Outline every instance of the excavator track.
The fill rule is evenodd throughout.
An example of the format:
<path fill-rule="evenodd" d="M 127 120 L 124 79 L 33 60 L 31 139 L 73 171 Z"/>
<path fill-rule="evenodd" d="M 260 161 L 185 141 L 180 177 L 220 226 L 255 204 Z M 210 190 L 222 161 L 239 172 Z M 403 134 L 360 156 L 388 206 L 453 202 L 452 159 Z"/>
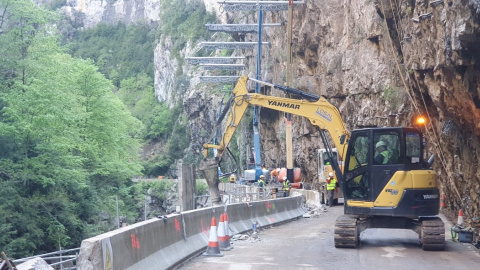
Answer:
<path fill-rule="evenodd" d="M 357 225 L 357 217 L 353 216 L 343 215 L 338 218 L 335 223 L 334 236 L 334 242 L 336 248 L 358 248 L 360 243 L 358 230 Z"/>
<path fill-rule="evenodd" d="M 434 251 L 445 250 L 445 230 L 443 221 L 440 218 L 437 217 L 421 220 L 421 227 L 419 235 L 423 250 Z"/>

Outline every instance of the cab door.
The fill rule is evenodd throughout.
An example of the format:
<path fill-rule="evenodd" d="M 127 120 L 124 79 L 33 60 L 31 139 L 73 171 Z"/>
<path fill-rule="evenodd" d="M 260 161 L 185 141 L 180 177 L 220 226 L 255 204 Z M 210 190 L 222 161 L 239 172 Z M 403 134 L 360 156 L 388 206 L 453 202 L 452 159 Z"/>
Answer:
<path fill-rule="evenodd" d="M 345 160 L 343 189 L 345 198 L 348 200 L 361 201 L 372 201 L 371 174 L 371 154 L 371 138 L 369 130 L 352 132 L 352 136 L 350 139 L 349 145 Z"/>
<path fill-rule="evenodd" d="M 398 129 L 373 129 L 373 138 L 371 150 L 373 154 L 371 182 L 373 199 L 374 200 L 385 190 L 392 193 L 392 195 L 397 195 L 401 196 L 392 182 L 387 188 L 387 185 L 396 171 L 405 169 L 402 161 L 404 156 L 400 154 L 404 152 L 404 147 L 402 147 L 403 135 L 402 130 L 397 128 Z M 379 145 L 383 145 L 383 147 L 378 147 Z"/>

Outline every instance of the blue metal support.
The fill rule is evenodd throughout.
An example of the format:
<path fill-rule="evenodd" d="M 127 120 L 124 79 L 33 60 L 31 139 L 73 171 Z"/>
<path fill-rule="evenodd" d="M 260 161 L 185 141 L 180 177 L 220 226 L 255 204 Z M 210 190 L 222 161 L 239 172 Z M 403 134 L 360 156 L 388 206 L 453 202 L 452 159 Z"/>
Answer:
<path fill-rule="evenodd" d="M 260 149 L 260 134 L 258 122 L 259 114 L 259 106 L 254 106 L 253 128 L 255 160 L 255 180 L 258 180 L 262 173 Z M 262 36 L 262 30 L 263 12 L 261 8 L 259 8 L 258 27 L 258 37 L 257 56 L 256 79 L 260 81 L 261 73 L 261 58 Z M 260 84 L 256 83 L 255 93 L 259 93 L 259 85 Z"/>

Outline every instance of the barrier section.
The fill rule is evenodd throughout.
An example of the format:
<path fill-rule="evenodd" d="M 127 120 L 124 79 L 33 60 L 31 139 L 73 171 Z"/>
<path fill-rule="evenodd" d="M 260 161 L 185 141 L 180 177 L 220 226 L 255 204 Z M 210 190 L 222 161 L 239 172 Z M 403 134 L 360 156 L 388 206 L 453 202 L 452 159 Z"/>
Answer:
<path fill-rule="evenodd" d="M 220 215 L 227 211 L 229 219 L 229 229 L 230 235 L 247 231 L 252 229 L 252 223 L 257 222 L 258 227 L 266 226 L 296 218 L 303 215 L 305 211 L 302 207 L 303 196 L 294 196 L 296 197 L 283 198 L 245 203 L 240 203 L 223 206 L 213 207 L 183 212 L 179 214 L 169 215 L 167 219 L 152 219 L 138 223 L 91 238 L 82 241 L 78 262 L 78 269 L 82 270 L 117 269 L 167 269 L 172 268 L 191 256 L 196 255 L 207 248 L 212 217 L 220 221 Z"/>
<path fill-rule="evenodd" d="M 295 189 L 291 189 L 291 194 L 293 195 L 300 194 L 304 196 L 307 204 L 314 205 L 318 207 L 321 207 L 320 197 L 320 193 L 319 192 L 315 190 Z"/>

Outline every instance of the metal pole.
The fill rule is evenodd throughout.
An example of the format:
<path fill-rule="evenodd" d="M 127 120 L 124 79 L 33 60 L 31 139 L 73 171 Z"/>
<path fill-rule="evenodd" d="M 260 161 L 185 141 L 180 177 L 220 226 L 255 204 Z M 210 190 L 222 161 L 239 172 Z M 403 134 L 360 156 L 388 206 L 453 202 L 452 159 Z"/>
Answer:
<path fill-rule="evenodd" d="M 293 176 L 294 178 L 293 167 L 293 144 L 292 146 L 293 141 L 291 115 L 288 113 L 285 114 L 286 120 L 286 147 L 287 177 L 290 181 L 294 181 Z M 286 83 L 288 87 L 292 87 L 292 31 L 293 25 L 292 27 L 293 21 L 293 0 L 289 0 L 288 17 L 288 32 L 287 37 L 288 35 L 287 54 L 287 74 Z"/>
<path fill-rule="evenodd" d="M 259 123 L 258 119 L 259 115 L 259 110 L 258 106 L 254 106 L 253 129 L 254 133 L 255 167 L 255 179 L 256 181 L 262 172 L 261 169 L 260 143 L 260 135 L 258 123 Z M 256 79 L 259 80 L 261 75 L 261 56 L 262 34 L 262 30 L 263 12 L 260 6 L 259 1 L 263 0 L 257 0 L 257 4 L 259 8 L 258 29 L 258 39 L 257 54 Z M 256 84 L 255 92 L 259 94 L 259 83 Z"/>
<path fill-rule="evenodd" d="M 120 228 L 119 213 L 119 205 L 118 196 L 116 196 L 116 204 L 117 220 L 117 229 Z"/>
<path fill-rule="evenodd" d="M 60 255 L 59 253 L 60 257 L 60 269 L 63 270 L 62 254 L 62 249 L 60 245 Z"/>

